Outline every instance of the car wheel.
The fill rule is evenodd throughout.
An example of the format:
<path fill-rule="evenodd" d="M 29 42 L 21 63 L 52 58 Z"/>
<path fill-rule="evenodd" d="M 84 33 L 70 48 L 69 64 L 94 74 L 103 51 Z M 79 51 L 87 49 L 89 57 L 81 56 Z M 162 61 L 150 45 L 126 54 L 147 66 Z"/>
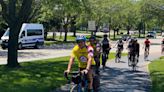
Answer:
<path fill-rule="evenodd" d="M 1 47 L 4 51 L 6 48 L 5 46 L 1 46 Z"/>
<path fill-rule="evenodd" d="M 37 42 L 35 46 L 36 49 L 40 49 L 43 48 L 43 45 L 41 45 Z"/>
<path fill-rule="evenodd" d="M 20 51 L 22 49 L 22 45 L 23 44 L 19 43 L 18 48 Z"/>

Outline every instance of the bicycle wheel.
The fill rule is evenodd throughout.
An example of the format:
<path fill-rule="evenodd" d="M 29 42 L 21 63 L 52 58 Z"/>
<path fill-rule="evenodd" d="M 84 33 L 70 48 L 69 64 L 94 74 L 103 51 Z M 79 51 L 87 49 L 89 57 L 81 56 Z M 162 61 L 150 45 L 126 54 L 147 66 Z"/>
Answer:
<path fill-rule="evenodd" d="M 121 52 L 119 52 L 118 55 L 118 64 L 120 62 L 121 56 Z"/>
<path fill-rule="evenodd" d="M 93 79 L 93 88 L 94 92 L 99 92 L 100 82 L 100 77 L 98 76 L 94 76 Z"/>
<path fill-rule="evenodd" d="M 132 71 L 134 71 L 134 56 L 132 54 L 131 59 L 131 63 Z"/>
<path fill-rule="evenodd" d="M 147 60 L 148 58 L 148 52 L 145 52 L 144 56 L 144 60 Z"/>
<path fill-rule="evenodd" d="M 105 67 L 107 58 L 106 59 L 106 54 L 104 52 L 102 55 L 102 61 L 103 69 Z"/>
<path fill-rule="evenodd" d="M 118 52 L 116 52 L 115 59 L 115 63 L 117 63 L 118 56 Z"/>
<path fill-rule="evenodd" d="M 131 62 L 130 55 L 128 55 L 128 66 L 131 66 Z"/>
<path fill-rule="evenodd" d="M 136 64 L 137 60 L 135 56 L 133 56 L 132 65 L 132 70 L 135 71 L 136 71 Z"/>
<path fill-rule="evenodd" d="M 75 85 L 71 88 L 70 92 L 82 92 L 82 89 L 80 85 Z"/>

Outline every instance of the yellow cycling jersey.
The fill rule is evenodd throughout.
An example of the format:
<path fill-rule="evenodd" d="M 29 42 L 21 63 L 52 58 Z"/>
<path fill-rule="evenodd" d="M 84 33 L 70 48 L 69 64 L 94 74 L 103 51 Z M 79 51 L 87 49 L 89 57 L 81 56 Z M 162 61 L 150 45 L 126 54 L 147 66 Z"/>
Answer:
<path fill-rule="evenodd" d="M 81 68 L 86 68 L 87 67 L 88 55 L 88 48 L 86 47 L 81 49 L 81 47 L 80 49 L 78 45 L 74 46 L 74 48 L 72 50 L 71 56 L 74 57 L 76 57 L 78 60 L 78 67 Z M 92 59 L 92 65 L 95 65 L 95 62 L 93 58 Z"/>

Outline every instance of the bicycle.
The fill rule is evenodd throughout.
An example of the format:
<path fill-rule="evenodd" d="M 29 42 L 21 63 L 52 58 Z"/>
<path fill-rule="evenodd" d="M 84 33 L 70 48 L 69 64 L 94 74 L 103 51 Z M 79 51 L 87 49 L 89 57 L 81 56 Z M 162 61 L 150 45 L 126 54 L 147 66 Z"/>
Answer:
<path fill-rule="evenodd" d="M 68 74 L 72 76 L 69 77 L 68 77 L 67 73 L 64 73 L 64 77 L 67 79 L 69 84 L 73 86 L 70 87 L 70 92 L 87 92 L 88 90 L 88 84 L 87 75 L 86 74 L 82 74 L 82 73 L 78 71 L 74 71 Z M 71 79 L 69 78 L 71 77 Z"/>
<path fill-rule="evenodd" d="M 138 60 L 138 59 L 137 55 L 133 54 L 132 53 L 130 57 L 132 58 L 130 58 L 132 70 L 135 71 L 136 71 Z"/>
<path fill-rule="evenodd" d="M 103 71 L 105 69 L 107 58 L 107 57 L 105 50 L 102 54 L 102 61 Z"/>
<path fill-rule="evenodd" d="M 115 59 L 115 63 L 119 63 L 121 58 L 121 48 L 118 48 L 116 51 Z"/>
<path fill-rule="evenodd" d="M 128 66 L 131 66 L 131 63 L 130 56 L 131 58 L 130 53 L 132 52 L 128 52 L 128 56 L 127 54 L 128 60 Z"/>
<path fill-rule="evenodd" d="M 148 61 L 146 60 L 148 60 L 149 51 L 147 50 L 145 50 L 144 55 L 144 60 Z"/>

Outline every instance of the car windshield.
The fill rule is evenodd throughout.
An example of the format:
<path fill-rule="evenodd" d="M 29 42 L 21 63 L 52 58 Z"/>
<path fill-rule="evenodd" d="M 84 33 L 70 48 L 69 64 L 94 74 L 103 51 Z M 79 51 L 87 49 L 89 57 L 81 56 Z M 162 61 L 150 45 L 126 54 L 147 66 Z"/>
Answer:
<path fill-rule="evenodd" d="M 3 36 L 9 36 L 9 27 L 4 34 Z"/>

